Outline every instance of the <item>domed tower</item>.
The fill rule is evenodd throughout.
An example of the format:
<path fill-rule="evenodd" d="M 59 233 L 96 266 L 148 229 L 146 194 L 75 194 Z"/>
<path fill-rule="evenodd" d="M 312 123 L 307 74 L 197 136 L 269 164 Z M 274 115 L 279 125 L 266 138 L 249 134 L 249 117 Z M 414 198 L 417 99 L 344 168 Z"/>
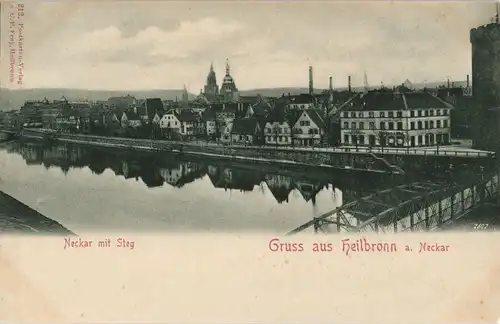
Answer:
<path fill-rule="evenodd" d="M 230 74 L 230 67 L 227 59 L 226 62 L 226 73 L 220 90 L 220 94 L 224 96 L 224 100 L 225 102 L 229 102 L 238 100 L 238 90 L 232 77 Z"/>
<path fill-rule="evenodd" d="M 216 74 L 213 67 L 213 64 L 210 65 L 210 70 L 208 74 L 206 84 L 204 88 L 204 93 L 207 94 L 211 95 L 216 96 L 219 94 L 219 88 L 217 84 Z"/>

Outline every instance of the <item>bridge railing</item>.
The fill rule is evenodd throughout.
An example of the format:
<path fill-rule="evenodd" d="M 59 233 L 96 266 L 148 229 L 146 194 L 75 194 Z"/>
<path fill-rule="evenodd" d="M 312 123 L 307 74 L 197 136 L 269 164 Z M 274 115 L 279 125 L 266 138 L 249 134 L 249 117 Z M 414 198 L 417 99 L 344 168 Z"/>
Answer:
<path fill-rule="evenodd" d="M 438 148 L 431 147 L 423 148 L 410 148 L 376 147 L 372 148 L 366 147 L 325 147 L 321 146 L 313 147 L 270 145 L 248 145 L 236 143 L 225 143 L 195 140 L 191 141 L 180 141 L 153 139 L 143 139 L 106 136 L 106 141 L 121 141 L 131 143 L 150 143 L 153 141 L 168 144 L 176 144 L 186 146 L 214 146 L 218 147 L 223 146 L 238 148 L 269 150 L 277 150 L 299 152 L 337 153 L 366 154 L 366 153 L 389 154 L 420 156 L 442 156 L 449 157 L 494 158 L 495 152 L 472 150 L 455 150 L 449 149 L 445 146 Z M 98 139 L 103 139 L 103 136 L 81 134 L 59 133 L 70 138 L 84 137 Z M 47 129 L 26 129 L 29 131 L 34 132 L 58 134 L 58 131 Z"/>

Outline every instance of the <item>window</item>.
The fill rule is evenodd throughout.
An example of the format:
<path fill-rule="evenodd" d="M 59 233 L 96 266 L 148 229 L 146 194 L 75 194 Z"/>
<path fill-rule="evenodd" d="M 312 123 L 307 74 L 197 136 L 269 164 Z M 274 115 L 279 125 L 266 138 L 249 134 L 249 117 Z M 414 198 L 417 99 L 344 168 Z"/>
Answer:
<path fill-rule="evenodd" d="M 374 118 L 374 112 L 369 112 L 369 118 Z"/>
<path fill-rule="evenodd" d="M 429 116 L 429 112 L 427 109 L 425 112 L 425 117 L 428 117 Z"/>
<path fill-rule="evenodd" d="M 410 112 L 410 117 L 415 117 L 415 112 L 413 111 Z"/>
<path fill-rule="evenodd" d="M 394 112 L 390 111 L 392 112 L 388 112 L 388 117 L 390 118 L 394 118 Z"/>
<path fill-rule="evenodd" d="M 433 129 L 434 127 L 434 121 L 430 121 L 430 128 Z"/>
<path fill-rule="evenodd" d="M 375 123 L 374 122 L 370 122 L 369 125 L 369 129 L 373 129 L 371 130 L 375 129 Z"/>
<path fill-rule="evenodd" d="M 439 120 L 437 121 L 436 122 L 436 128 L 441 128 L 441 121 Z"/>
<path fill-rule="evenodd" d="M 446 109 L 443 110 L 443 115 L 448 115 L 448 110 Z"/>
<path fill-rule="evenodd" d="M 445 120 L 443 122 L 443 127 L 446 128 L 448 127 L 448 122 L 449 121 Z"/>
<path fill-rule="evenodd" d="M 384 122 L 380 122 L 380 128 L 381 130 L 385 130 L 385 123 Z"/>
<path fill-rule="evenodd" d="M 430 110 L 430 116 L 434 116 L 434 110 Z"/>
<path fill-rule="evenodd" d="M 438 109 L 436 112 L 436 115 L 439 116 L 441 115 L 441 110 Z"/>
<path fill-rule="evenodd" d="M 380 114 L 379 114 L 381 118 L 385 118 L 385 112 L 380 112 Z"/>
<path fill-rule="evenodd" d="M 425 129 L 428 129 L 429 128 L 429 124 L 428 121 L 425 121 Z"/>
<path fill-rule="evenodd" d="M 422 112 L 420 109 L 418 112 L 418 116 L 421 117 L 422 116 Z"/>
<path fill-rule="evenodd" d="M 349 135 L 344 135 L 344 144 L 348 144 L 349 142 Z"/>
<path fill-rule="evenodd" d="M 394 128 L 394 123 L 393 122 L 389 122 L 388 125 L 389 130 L 393 130 Z"/>
<path fill-rule="evenodd" d="M 397 112 L 397 117 L 400 118 L 402 118 L 402 112 L 400 111 Z"/>
<path fill-rule="evenodd" d="M 349 129 L 349 123 L 348 122 L 344 122 L 344 127 L 343 128 L 345 129 Z"/>
<path fill-rule="evenodd" d="M 356 113 L 355 112 L 351 112 L 351 116 L 352 118 L 356 118 Z"/>
<path fill-rule="evenodd" d="M 359 125 L 359 129 L 364 129 L 364 122 L 360 122 Z"/>
<path fill-rule="evenodd" d="M 343 115 L 344 118 L 348 118 L 348 112 L 344 112 Z"/>
<path fill-rule="evenodd" d="M 361 118 L 365 117 L 364 116 L 363 112 L 360 112 L 358 116 Z"/>
<path fill-rule="evenodd" d="M 410 129 L 413 130 L 415 129 L 415 122 L 411 122 L 410 125 Z"/>
<path fill-rule="evenodd" d="M 398 130 L 402 130 L 403 128 L 403 123 L 402 122 L 398 122 L 397 124 L 397 128 Z"/>
<path fill-rule="evenodd" d="M 356 129 L 356 122 L 352 122 L 351 124 L 351 128 L 354 129 Z"/>
<path fill-rule="evenodd" d="M 418 121 L 418 129 L 421 130 L 422 128 L 422 122 L 420 121 Z"/>

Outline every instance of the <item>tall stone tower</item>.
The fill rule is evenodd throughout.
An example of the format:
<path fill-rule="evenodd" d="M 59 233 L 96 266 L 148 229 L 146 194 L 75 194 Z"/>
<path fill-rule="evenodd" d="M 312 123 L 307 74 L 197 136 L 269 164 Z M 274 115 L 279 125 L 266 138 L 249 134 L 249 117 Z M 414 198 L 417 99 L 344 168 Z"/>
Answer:
<path fill-rule="evenodd" d="M 472 93 L 474 104 L 474 117 L 473 124 L 474 132 L 473 139 L 475 147 L 485 149 L 492 149 L 500 143 L 496 132 L 497 126 L 491 124 L 492 120 L 491 109 L 500 107 L 500 25 L 498 19 L 498 12 L 492 23 L 471 29 L 470 34 L 470 39 L 472 51 Z"/>
<path fill-rule="evenodd" d="M 214 72 L 213 63 L 212 65 L 211 63 L 209 72 L 207 77 L 206 84 L 204 88 L 204 93 L 209 95 L 216 96 L 219 94 L 219 88 L 217 84 L 217 81 L 215 71 Z"/>
<path fill-rule="evenodd" d="M 224 96 L 224 101 L 227 102 L 233 102 L 238 100 L 239 98 L 239 93 L 233 78 L 232 77 L 230 73 L 230 68 L 228 60 L 226 60 L 226 73 L 224 77 L 222 85 L 221 84 L 220 94 Z"/>

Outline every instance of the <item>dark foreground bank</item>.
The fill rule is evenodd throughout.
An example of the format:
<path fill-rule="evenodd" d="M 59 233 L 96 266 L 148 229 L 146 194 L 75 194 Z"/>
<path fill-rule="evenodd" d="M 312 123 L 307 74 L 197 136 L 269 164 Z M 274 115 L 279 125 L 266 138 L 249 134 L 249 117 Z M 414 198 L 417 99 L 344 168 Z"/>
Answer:
<path fill-rule="evenodd" d="M 0 233 L 23 234 L 57 235 L 75 235 L 73 233 L 57 222 L 46 217 L 24 204 L 10 196 L 0 191 Z"/>

